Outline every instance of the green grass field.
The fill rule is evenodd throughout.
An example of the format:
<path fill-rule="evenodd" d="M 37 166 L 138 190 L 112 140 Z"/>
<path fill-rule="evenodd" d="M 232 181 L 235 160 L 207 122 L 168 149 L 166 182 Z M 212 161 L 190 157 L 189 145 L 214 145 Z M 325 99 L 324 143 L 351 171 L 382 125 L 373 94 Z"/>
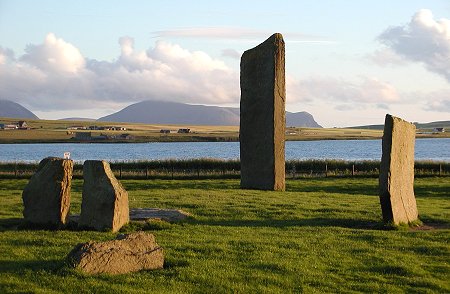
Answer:
<path fill-rule="evenodd" d="M 0 143 L 42 143 L 65 142 L 81 142 L 74 139 L 76 132 L 91 132 L 93 136 L 107 135 L 110 136 L 118 136 L 125 133 L 132 135 L 134 138 L 127 140 L 118 139 L 98 140 L 92 140 L 99 143 L 124 142 L 166 142 L 189 141 L 239 141 L 239 126 L 215 126 L 193 125 L 162 125 L 135 123 L 109 122 L 42 120 L 26 120 L 31 130 L 0 130 Z M 381 139 L 383 131 L 378 129 L 328 128 L 320 128 L 286 127 L 286 140 L 290 141 L 307 140 L 321 140 L 330 139 L 335 140 L 358 139 Z M 125 131 L 113 131 L 97 130 L 93 131 L 83 130 L 68 130 L 68 128 L 75 126 L 90 127 L 88 126 L 114 126 L 127 128 Z M 450 132 L 439 133 L 434 134 L 430 133 L 423 133 L 421 129 L 416 136 L 418 138 L 430 137 L 439 138 L 450 138 Z M 11 124 L 19 121 L 16 119 L 0 117 L 0 123 L 7 124 Z M 190 128 L 192 133 L 184 134 L 176 133 L 179 128 Z M 160 134 L 161 129 L 171 130 L 171 134 Z"/>
<path fill-rule="evenodd" d="M 130 207 L 180 208 L 193 214 L 193 218 L 179 223 L 153 222 L 132 222 L 122 232 L 143 230 L 153 233 L 165 251 L 165 269 L 114 276 L 103 275 L 88 276 L 69 268 L 65 263 L 66 254 L 78 243 L 90 240 L 110 240 L 117 234 L 88 231 L 74 231 L 18 230 L 22 216 L 21 192 L 28 180 L 0 180 L 0 293 L 233 293 L 281 293 L 304 292 L 308 293 L 367 292 L 402 293 L 450 293 L 450 182 L 446 177 L 416 179 L 416 194 L 420 217 L 429 230 L 401 228 L 391 231 L 382 225 L 376 178 L 333 178 L 289 180 L 286 192 L 239 190 L 239 180 L 122 180 L 129 193 Z M 72 189 L 72 213 L 79 213 L 81 197 L 82 180 L 75 180 Z"/>

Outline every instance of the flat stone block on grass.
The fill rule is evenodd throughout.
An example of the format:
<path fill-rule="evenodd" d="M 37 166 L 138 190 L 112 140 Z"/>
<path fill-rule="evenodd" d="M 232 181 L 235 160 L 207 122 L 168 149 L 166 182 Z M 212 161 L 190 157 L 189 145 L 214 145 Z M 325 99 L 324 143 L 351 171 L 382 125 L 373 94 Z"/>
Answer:
<path fill-rule="evenodd" d="M 382 144 L 382 156 L 380 169 L 379 186 L 381 209 L 382 207 L 383 220 L 387 223 L 392 223 L 396 225 L 403 223 L 411 223 L 418 220 L 418 213 L 414 191 L 414 163 L 415 125 L 388 114 L 385 119 L 385 123 Z"/>
<path fill-rule="evenodd" d="M 260 45 L 243 53 L 241 60 L 240 85 L 241 89 L 240 112 L 240 149 L 241 171 L 241 188 L 268 190 L 285 190 L 285 70 L 285 47 L 282 35 L 278 33 L 273 35 Z"/>
<path fill-rule="evenodd" d="M 23 190 L 22 196 L 24 207 L 23 213 L 25 221 L 32 224 L 55 227 L 61 227 L 67 223 L 70 206 L 70 194 L 73 169 L 73 161 L 71 160 L 53 157 L 49 157 L 44 159 L 40 162 L 37 170 Z"/>
<path fill-rule="evenodd" d="M 69 254 L 67 258 L 70 264 L 74 267 L 88 274 L 99 274 L 103 273 L 112 274 L 121 274 L 143 270 L 163 269 L 164 261 L 164 255 L 163 250 L 156 242 L 154 235 L 142 232 L 138 232 L 126 235 L 120 235 L 114 240 L 103 242 L 90 242 L 78 244 Z"/>

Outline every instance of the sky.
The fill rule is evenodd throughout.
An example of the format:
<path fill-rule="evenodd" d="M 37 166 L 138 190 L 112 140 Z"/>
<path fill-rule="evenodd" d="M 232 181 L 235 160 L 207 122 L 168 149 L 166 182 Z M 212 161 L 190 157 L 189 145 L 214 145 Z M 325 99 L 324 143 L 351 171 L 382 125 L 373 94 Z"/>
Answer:
<path fill-rule="evenodd" d="M 196 104 L 238 107 L 240 98 L 240 58 L 243 52 L 258 45 L 275 32 L 282 33 L 286 44 L 286 110 L 291 112 L 308 111 L 323 127 L 341 127 L 384 123 L 384 117 L 388 113 L 412 122 L 427 122 L 450 119 L 450 0 L 283 0 L 273 1 L 259 0 L 195 1 L 167 0 L 163 1 L 113 0 L 79 1 L 53 0 L 0 0 L 0 99 L 10 100 L 21 104 L 43 119 L 56 119 L 68 117 L 98 118 L 115 112 L 133 103 L 145 100 L 160 100 Z"/>

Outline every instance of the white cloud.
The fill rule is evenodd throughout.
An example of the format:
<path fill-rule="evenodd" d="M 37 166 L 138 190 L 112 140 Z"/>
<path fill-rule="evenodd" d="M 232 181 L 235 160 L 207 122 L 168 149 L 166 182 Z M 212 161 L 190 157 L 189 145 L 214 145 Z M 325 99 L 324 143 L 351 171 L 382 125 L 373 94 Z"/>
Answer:
<path fill-rule="evenodd" d="M 382 104 L 399 103 L 404 103 L 394 86 L 374 78 L 364 77 L 360 77 L 360 81 L 356 82 L 346 80 L 327 77 L 313 77 L 301 80 L 297 80 L 287 77 L 287 102 L 303 101 L 308 103 L 316 100 L 325 101 L 341 105 L 343 103 L 351 103 L 355 106 L 358 105 L 362 107 Z M 337 108 L 342 110 L 342 107 Z"/>
<path fill-rule="evenodd" d="M 71 73 L 76 73 L 84 67 L 85 61 L 79 50 L 71 44 L 66 42 L 62 39 L 56 37 L 53 33 L 49 33 L 46 37 L 43 44 L 39 45 L 28 45 L 25 50 L 26 54 L 21 57 L 21 60 L 27 64 L 35 66 L 44 71 L 64 72 Z"/>
<path fill-rule="evenodd" d="M 134 40 L 129 37 L 122 37 L 119 41 L 121 52 L 119 57 L 114 61 L 100 61 L 84 58 L 76 47 L 49 33 L 42 44 L 28 46 L 24 55 L 16 59 L 10 51 L 0 48 L 0 99 L 8 99 L 31 106 L 33 110 L 42 111 L 76 109 L 90 109 L 94 107 L 104 107 L 113 108 L 148 99 L 214 104 L 239 102 L 239 73 L 227 67 L 226 63 L 213 58 L 201 51 L 188 51 L 175 44 L 160 41 L 146 51 L 138 51 L 134 49 Z"/>
<path fill-rule="evenodd" d="M 423 63 L 427 69 L 444 77 L 450 82 L 450 20 L 445 18 L 438 20 L 434 20 L 431 10 L 423 9 L 415 14 L 409 23 L 404 26 L 397 26 L 389 28 L 378 37 L 378 40 L 384 44 L 394 52 L 403 58 L 412 61 Z"/>
<path fill-rule="evenodd" d="M 421 97 L 423 101 L 425 101 L 426 105 L 425 105 L 424 109 L 429 111 L 446 112 L 450 113 L 450 90 L 442 90 L 440 91 L 436 91 L 432 93 L 423 94 L 417 93 L 416 94 L 416 95 Z"/>
<path fill-rule="evenodd" d="M 425 109 L 428 110 L 442 112 L 446 112 L 450 113 L 450 99 L 438 99 L 430 101 L 427 108 Z"/>
<path fill-rule="evenodd" d="M 225 57 L 229 57 L 230 58 L 239 60 L 241 57 L 241 53 L 233 49 L 227 48 L 229 49 L 226 49 L 222 50 L 222 54 L 221 55 Z"/>
<path fill-rule="evenodd" d="M 403 57 L 397 54 L 390 48 L 382 48 L 384 49 L 377 50 L 372 54 L 367 56 L 371 61 L 381 66 L 394 65 L 406 65 L 408 61 Z"/>
<path fill-rule="evenodd" d="M 16 101 L 36 112 L 85 110 L 90 113 L 97 108 L 99 113 L 104 109 L 117 110 L 132 103 L 148 99 L 200 104 L 221 105 L 238 105 L 240 96 L 239 77 L 239 69 L 231 69 L 223 61 L 216 59 L 201 51 L 189 51 L 175 44 L 159 41 L 145 51 L 135 49 L 132 37 L 119 38 L 120 50 L 119 56 L 114 61 L 100 61 L 83 57 L 77 47 L 49 33 L 41 44 L 27 46 L 25 55 L 15 57 L 13 51 L 0 47 L 0 98 Z M 331 108 L 345 110 L 352 109 L 385 109 L 394 105 L 419 103 L 423 109 L 442 112 L 449 111 L 449 94 L 444 93 L 430 97 L 423 95 L 400 95 L 391 84 L 375 78 L 361 76 L 355 81 L 319 76 L 297 79 L 287 74 L 286 81 L 288 106 L 300 102 L 306 105 L 320 105 L 325 102 Z"/>

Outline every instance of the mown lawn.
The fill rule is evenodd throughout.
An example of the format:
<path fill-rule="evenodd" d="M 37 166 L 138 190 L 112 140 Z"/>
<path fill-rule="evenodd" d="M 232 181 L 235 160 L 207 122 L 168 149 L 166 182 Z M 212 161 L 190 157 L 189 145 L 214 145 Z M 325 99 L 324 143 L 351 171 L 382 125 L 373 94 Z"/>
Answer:
<path fill-rule="evenodd" d="M 416 192 L 420 219 L 434 230 L 386 229 L 381 222 L 381 211 L 377 194 L 377 178 L 336 178 L 292 180 L 287 182 L 287 192 L 239 190 L 239 180 L 122 180 L 129 193 L 130 207 L 180 208 L 193 214 L 192 219 L 179 223 L 151 222 L 133 222 L 122 231 L 146 230 L 155 234 L 158 242 L 165 250 L 165 269 L 114 276 L 103 275 L 88 276 L 69 268 L 65 263 L 66 254 L 78 243 L 90 240 L 110 240 L 117 234 L 88 231 L 72 231 L 18 230 L 22 215 L 21 191 L 28 180 L 0 180 L 0 293 L 190 293 L 271 292 L 276 293 L 305 292 L 309 293 L 364 292 L 450 293 L 450 179 L 436 178 L 416 178 Z M 81 196 L 82 181 L 75 180 L 72 190 L 72 213 L 79 213 Z"/>

